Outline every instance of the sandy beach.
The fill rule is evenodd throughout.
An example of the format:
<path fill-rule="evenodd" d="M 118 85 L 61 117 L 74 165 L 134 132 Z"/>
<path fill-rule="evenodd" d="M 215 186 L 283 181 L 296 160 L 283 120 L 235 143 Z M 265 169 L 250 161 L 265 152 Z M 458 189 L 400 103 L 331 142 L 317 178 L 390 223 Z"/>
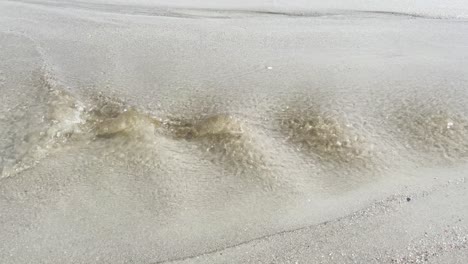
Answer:
<path fill-rule="evenodd" d="M 276 0 L 232 1 L 98 0 L 30 0 L 0 2 L 0 263 L 468 263 L 468 33 L 468 5 L 463 1 L 388 1 L 379 4 L 365 0 L 316 2 Z"/>

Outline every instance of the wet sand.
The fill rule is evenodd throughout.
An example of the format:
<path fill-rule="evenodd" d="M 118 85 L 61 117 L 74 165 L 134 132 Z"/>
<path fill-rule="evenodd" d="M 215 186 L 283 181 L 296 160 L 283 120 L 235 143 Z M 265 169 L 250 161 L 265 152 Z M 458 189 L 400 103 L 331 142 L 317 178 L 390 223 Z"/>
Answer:
<path fill-rule="evenodd" d="M 0 213 L 0 263 L 270 263 L 465 263 L 468 256 L 467 162 L 468 158 L 468 78 L 466 74 L 468 47 L 468 25 L 462 3 L 451 8 L 435 8 L 437 1 L 410 8 L 380 6 L 354 9 L 334 2 L 326 6 L 262 2 L 189 5 L 178 0 L 170 5 L 95 1 L 0 1 Z"/>

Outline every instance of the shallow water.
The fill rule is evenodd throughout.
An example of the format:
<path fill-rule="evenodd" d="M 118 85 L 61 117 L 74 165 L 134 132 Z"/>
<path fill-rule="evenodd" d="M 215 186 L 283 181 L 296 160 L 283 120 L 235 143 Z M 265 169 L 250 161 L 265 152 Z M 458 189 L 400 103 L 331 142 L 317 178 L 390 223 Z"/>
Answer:
<path fill-rule="evenodd" d="M 150 15 L 137 12 L 115 12 L 117 6 L 45 2 L 31 3 L 2 2 L 0 12 L 0 87 L 2 91 L 0 111 L 0 212 L 0 258 L 6 263 L 24 263 L 31 259 L 52 263 L 75 261 L 80 262 L 144 263 L 180 259 L 235 246 L 255 239 L 344 217 L 391 195 L 409 192 L 423 192 L 446 181 L 462 178 L 468 155 L 468 143 L 466 54 L 468 41 L 466 21 L 397 15 L 391 13 L 338 11 L 317 16 L 294 16 L 274 13 L 220 10 L 165 9 L 165 13 L 190 15 Z M 134 5 L 135 10 L 149 9 Z M 230 19 L 217 18 L 220 14 Z"/>

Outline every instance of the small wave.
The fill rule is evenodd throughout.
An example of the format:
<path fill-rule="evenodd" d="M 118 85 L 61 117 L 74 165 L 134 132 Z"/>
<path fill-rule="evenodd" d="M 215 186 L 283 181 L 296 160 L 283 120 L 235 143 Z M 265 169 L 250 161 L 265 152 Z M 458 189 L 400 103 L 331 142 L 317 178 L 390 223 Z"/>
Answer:
<path fill-rule="evenodd" d="M 157 159 L 155 155 L 157 146 L 155 142 L 162 137 L 178 141 L 182 140 L 195 143 L 200 147 L 205 158 L 230 170 L 234 170 L 239 174 L 248 170 L 255 171 L 264 165 L 262 154 L 254 146 L 253 139 L 249 137 L 240 121 L 229 114 L 217 114 L 209 116 L 180 119 L 176 118 L 170 118 L 163 120 L 129 105 L 119 100 L 100 94 L 94 95 L 85 103 L 74 97 L 45 73 L 37 82 L 37 88 L 45 99 L 41 103 L 44 110 L 42 115 L 43 121 L 40 126 L 33 126 L 23 139 L 17 140 L 14 147 L 16 153 L 8 166 L 4 166 L 1 177 L 6 177 L 30 168 L 47 156 L 68 147 L 79 147 L 93 145 L 102 149 L 104 156 L 109 155 L 120 157 L 127 159 L 134 157 L 132 161 L 145 163 Z"/>
<path fill-rule="evenodd" d="M 249 137 L 244 128 L 242 122 L 231 115 L 227 114 L 217 114 L 209 116 L 203 117 L 198 117 L 190 119 L 174 119 L 165 123 L 174 138 L 179 139 L 183 139 L 188 141 L 197 143 L 205 153 L 209 153 L 209 158 L 216 163 L 221 164 L 227 164 L 230 168 L 234 168 L 240 172 L 247 170 L 254 170 L 258 169 L 264 165 L 263 157 L 259 151 L 254 146 L 252 138 Z"/>
<path fill-rule="evenodd" d="M 155 128 L 161 126 L 161 121 L 147 113 L 140 111 L 133 107 L 129 107 L 124 103 L 104 96 L 101 94 L 94 98 L 94 103 L 88 112 L 88 117 L 86 122 L 88 125 L 88 130 L 92 133 L 95 138 L 104 138 L 125 137 L 145 140 L 150 140 L 155 135 Z"/>
<path fill-rule="evenodd" d="M 95 101 L 100 101 L 94 105 L 87 105 L 68 92 L 44 71 L 37 78 L 34 88 L 37 89 L 40 100 L 37 100 L 37 106 L 24 106 L 25 111 L 22 115 L 22 120 L 12 120 L 16 125 L 10 125 L 17 130 L 19 136 L 14 141 L 8 164 L 4 164 L 2 171 L 2 177 L 7 177 L 32 167 L 45 157 L 63 149 L 67 147 L 78 146 L 104 138 L 111 138 L 119 136 L 129 139 L 148 139 L 154 135 L 154 126 L 158 124 L 157 120 L 149 116 L 111 100 L 98 97 Z M 35 117 L 41 120 L 30 120 L 30 117 Z"/>
<path fill-rule="evenodd" d="M 12 147 L 9 154 L 9 162 L 3 165 L 2 174 L 2 178 L 7 177 L 32 167 L 43 158 L 52 153 L 60 149 L 60 147 L 82 132 L 80 128 L 85 121 L 83 118 L 84 112 L 84 105 L 65 92 L 53 88 L 55 85 L 52 80 L 45 74 L 41 73 L 35 75 L 36 81 L 35 89 L 37 89 L 37 105 L 33 106 L 22 106 L 18 109 L 13 111 L 12 116 L 19 115 L 22 117 L 11 119 L 13 132 L 16 136 L 13 140 Z"/>
<path fill-rule="evenodd" d="M 393 129 L 403 142 L 407 146 L 432 160 L 436 157 L 439 161 L 441 157 L 446 161 L 454 161 L 468 157 L 468 122 L 462 115 L 446 109 L 440 104 L 432 106 L 430 102 L 420 102 L 410 100 L 404 104 L 400 105 L 398 109 L 386 118 L 395 129 Z"/>
<path fill-rule="evenodd" d="M 345 166 L 348 168 L 352 166 L 364 168 L 369 166 L 371 161 L 371 145 L 367 143 L 362 135 L 358 135 L 352 128 L 351 125 L 346 124 L 336 117 L 321 110 L 313 105 L 306 106 L 285 107 L 277 117 L 281 133 L 286 137 L 288 142 L 294 145 L 296 149 L 319 160 L 323 164 L 331 164 L 335 166 Z"/>
<path fill-rule="evenodd" d="M 245 173 L 258 176 L 262 182 L 270 181 L 269 176 L 272 165 L 266 155 L 271 152 L 262 150 L 251 129 L 240 119 L 229 113 L 220 113 L 216 111 L 210 114 L 203 112 L 186 114 L 181 117 L 157 117 L 119 100 L 101 94 L 93 95 L 85 101 L 80 100 L 69 92 L 45 72 L 35 79 L 38 92 L 38 106 L 27 109 L 22 115 L 24 120 L 11 119 L 11 126 L 17 129 L 10 134 L 18 134 L 14 140 L 2 165 L 2 177 L 6 177 L 32 167 L 46 156 L 68 148 L 94 144 L 102 148 L 106 154 L 121 156 L 127 159 L 133 156 L 134 162 L 157 164 L 158 141 L 162 139 L 189 143 L 198 148 L 200 156 L 216 165 L 239 174 Z M 329 168 L 338 173 L 351 170 L 370 171 L 383 165 L 378 153 L 383 153 L 385 149 L 376 150 L 370 133 L 358 130 L 339 113 L 333 112 L 314 101 L 299 101 L 292 102 L 276 114 L 275 125 L 280 133 L 292 147 L 309 158 L 315 164 Z M 387 114 L 390 133 L 410 148 L 423 154 L 441 157 L 447 160 L 459 160 L 468 156 L 468 121 L 461 115 L 440 108 L 442 104 L 438 103 L 435 108 L 423 103 L 410 102 L 400 106 L 393 112 Z"/>

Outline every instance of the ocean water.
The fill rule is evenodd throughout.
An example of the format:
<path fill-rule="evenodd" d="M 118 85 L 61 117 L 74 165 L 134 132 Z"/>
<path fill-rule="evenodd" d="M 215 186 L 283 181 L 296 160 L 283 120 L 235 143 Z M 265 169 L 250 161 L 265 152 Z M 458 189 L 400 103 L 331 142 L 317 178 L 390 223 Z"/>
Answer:
<path fill-rule="evenodd" d="M 468 25 L 462 3 L 443 8 L 436 2 L 411 6 L 353 8 L 335 3 L 325 6 L 297 2 L 257 3 L 145 3 L 54 1 L 2 1 L 0 5 L 0 88 L 2 92 L 0 108 L 0 260 L 4 263 L 27 263 L 33 260 L 46 263 L 152 263 L 183 259 L 231 248 L 277 234 L 347 217 L 379 201 L 416 192 L 422 197 L 450 180 L 465 185 L 468 154 L 468 77 L 466 73 L 468 54 Z M 468 215 L 461 198 L 455 202 L 459 214 Z M 235 255 L 229 261 L 249 262 Z M 468 224 L 463 220 L 458 238 Z M 346 238 L 348 228 L 341 227 Z"/>

